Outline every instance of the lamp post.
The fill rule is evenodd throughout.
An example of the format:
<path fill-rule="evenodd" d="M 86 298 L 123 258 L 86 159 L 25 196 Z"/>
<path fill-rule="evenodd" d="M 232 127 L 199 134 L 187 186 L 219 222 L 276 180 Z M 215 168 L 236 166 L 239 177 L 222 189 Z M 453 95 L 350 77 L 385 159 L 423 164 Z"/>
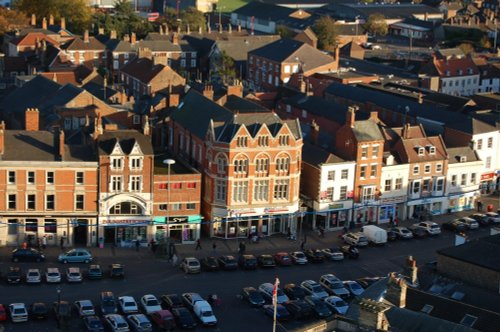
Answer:
<path fill-rule="evenodd" d="M 56 290 L 57 292 L 58 301 L 57 302 L 59 307 L 61 300 L 61 288 L 59 287 L 58 286 Z"/>
<path fill-rule="evenodd" d="M 170 214 L 171 194 L 171 186 L 170 179 L 171 169 L 171 165 L 175 164 L 175 160 L 173 159 L 166 159 L 162 162 L 167 165 L 167 183 L 168 187 L 167 196 L 168 201 L 167 206 L 166 225 L 166 229 L 164 239 L 166 243 L 166 238 L 169 237 L 169 220 Z"/>

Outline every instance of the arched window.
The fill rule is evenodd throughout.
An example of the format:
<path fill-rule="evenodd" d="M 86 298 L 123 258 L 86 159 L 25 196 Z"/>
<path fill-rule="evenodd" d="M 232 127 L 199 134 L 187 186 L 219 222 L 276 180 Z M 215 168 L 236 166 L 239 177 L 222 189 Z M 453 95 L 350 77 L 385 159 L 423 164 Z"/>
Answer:
<path fill-rule="evenodd" d="M 224 154 L 218 154 L 216 159 L 217 169 L 217 173 L 222 174 L 226 174 L 227 160 Z"/>
<path fill-rule="evenodd" d="M 255 171 L 257 176 L 267 176 L 269 172 L 269 158 L 266 156 L 259 156 L 255 161 L 256 166 L 255 167 Z"/>
<path fill-rule="evenodd" d="M 281 156 L 276 159 L 276 172 L 282 174 L 287 174 L 289 173 L 290 165 L 290 158 L 287 156 Z"/>
<path fill-rule="evenodd" d="M 239 156 L 241 157 L 236 157 L 238 158 L 234 160 L 234 171 L 236 175 L 247 175 L 248 173 L 248 167 L 249 163 L 247 158 L 243 156 Z"/>
<path fill-rule="evenodd" d="M 143 211 L 141 207 L 135 203 L 126 201 L 127 202 L 121 202 L 116 204 L 109 209 L 109 214 L 112 215 L 142 215 Z"/>

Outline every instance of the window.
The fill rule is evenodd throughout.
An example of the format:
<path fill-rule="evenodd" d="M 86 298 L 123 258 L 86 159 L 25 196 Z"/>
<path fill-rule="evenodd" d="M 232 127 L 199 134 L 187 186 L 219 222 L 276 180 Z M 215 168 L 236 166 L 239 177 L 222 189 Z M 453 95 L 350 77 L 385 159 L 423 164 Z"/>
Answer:
<path fill-rule="evenodd" d="M 419 174 L 419 166 L 417 165 L 413 167 L 413 173 L 414 175 Z"/>
<path fill-rule="evenodd" d="M 15 171 L 9 171 L 8 174 L 8 183 L 11 184 L 15 184 L 16 182 L 16 175 Z"/>
<path fill-rule="evenodd" d="M 276 180 L 274 186 L 274 193 L 273 195 L 274 199 L 279 200 L 287 200 L 288 198 L 289 184 L 289 180 L 283 180 Z"/>
<path fill-rule="evenodd" d="M 457 184 L 457 175 L 452 175 L 451 178 L 451 186 L 456 186 Z"/>
<path fill-rule="evenodd" d="M 16 194 L 9 194 L 8 197 L 8 209 L 11 210 L 15 210 L 17 206 Z"/>
<path fill-rule="evenodd" d="M 371 168 L 370 171 L 370 177 L 376 177 L 377 173 L 377 165 L 375 164 L 376 165 L 371 165 L 370 168 Z"/>
<path fill-rule="evenodd" d="M 259 136 L 258 139 L 258 145 L 261 147 L 265 147 L 269 145 L 269 137 L 267 136 Z"/>
<path fill-rule="evenodd" d="M 477 142 L 477 150 L 481 150 L 482 148 L 483 143 L 482 139 L 478 139 Z"/>
<path fill-rule="evenodd" d="M 434 155 L 436 152 L 436 148 L 433 146 L 429 146 L 429 154 Z"/>
<path fill-rule="evenodd" d="M 35 210 L 36 206 L 36 195 L 34 194 L 28 194 L 27 197 L 27 210 Z"/>
<path fill-rule="evenodd" d="M 466 184 L 467 178 L 467 174 L 462 174 L 461 177 L 461 181 L 460 185 L 463 186 L 467 185 Z"/>
<path fill-rule="evenodd" d="M 49 170 L 46 174 L 46 183 L 49 184 L 54 184 L 54 172 L 50 171 Z"/>
<path fill-rule="evenodd" d="M 246 181 L 235 181 L 234 183 L 233 181 L 232 192 L 232 198 L 233 202 L 247 202 L 248 200 L 248 182 Z"/>
<path fill-rule="evenodd" d="M 326 191 L 326 200 L 331 201 L 334 199 L 334 187 L 328 187 Z"/>
<path fill-rule="evenodd" d="M 430 191 L 430 179 L 424 179 L 422 182 L 422 191 L 426 192 Z"/>
<path fill-rule="evenodd" d="M 132 117 L 133 123 L 134 125 L 138 125 L 141 124 L 141 119 L 139 115 L 133 115 L 133 119 Z"/>
<path fill-rule="evenodd" d="M 189 182 L 187 183 L 186 183 L 185 187 L 188 189 L 195 189 L 196 187 L 196 182 Z"/>
<path fill-rule="evenodd" d="M 25 232 L 38 232 L 38 224 L 37 219 L 26 219 L 25 228 Z"/>
<path fill-rule="evenodd" d="M 307 111 L 306 110 L 302 110 L 302 118 L 307 118 Z"/>
<path fill-rule="evenodd" d="M 328 175 L 326 176 L 328 176 L 328 180 L 335 180 L 335 172 L 333 169 L 332 171 L 328 171 Z"/>
<path fill-rule="evenodd" d="M 182 67 L 186 67 L 186 60 L 185 59 L 181 59 L 180 66 Z"/>
<path fill-rule="evenodd" d="M 379 150 L 379 146 L 377 145 L 376 145 L 372 147 L 372 158 L 374 158 L 374 159 L 378 157 Z"/>
<path fill-rule="evenodd" d="M 234 172 L 246 174 L 248 171 L 248 160 L 246 159 L 239 159 L 234 161 Z"/>
<path fill-rule="evenodd" d="M 171 210 L 174 211 L 178 211 L 182 209 L 182 203 L 174 203 L 170 204 L 171 206 Z"/>
<path fill-rule="evenodd" d="M 159 204 L 158 208 L 159 208 L 160 211 L 166 211 L 167 209 L 167 204 Z"/>
<path fill-rule="evenodd" d="M 444 179 L 440 178 L 435 181 L 435 191 L 440 192 L 438 191 L 443 191 L 444 185 Z"/>
<path fill-rule="evenodd" d="M 416 182 L 413 182 L 413 193 L 416 194 L 420 192 L 420 184 L 422 184 L 418 181 L 414 181 Z"/>
<path fill-rule="evenodd" d="M 487 141 L 487 148 L 492 148 L 493 146 L 493 138 L 491 137 L 489 137 Z"/>
<path fill-rule="evenodd" d="M 195 210 L 196 208 L 196 203 L 186 203 L 186 210 Z"/>
<path fill-rule="evenodd" d="M 181 183 L 179 182 L 171 182 L 170 185 L 167 184 L 167 188 L 168 190 L 168 186 L 170 186 L 171 189 L 181 189 Z"/>
<path fill-rule="evenodd" d="M 226 192 L 227 194 L 226 185 L 226 181 L 222 180 L 216 180 L 216 186 L 215 199 L 218 201 L 225 201 L 226 199 Z"/>
<path fill-rule="evenodd" d="M 78 210 L 83 210 L 84 208 L 84 195 L 82 194 L 79 194 L 75 195 L 75 209 Z"/>
<path fill-rule="evenodd" d="M 130 176 L 130 191 L 133 192 L 140 192 L 142 188 L 141 189 L 142 185 L 142 176 Z"/>
<path fill-rule="evenodd" d="M 279 138 L 279 145 L 282 146 L 288 146 L 289 144 L 289 136 L 287 135 L 280 135 Z"/>
<path fill-rule="evenodd" d="M 80 184 L 80 185 L 84 184 L 84 172 L 76 172 L 76 184 Z"/>
<path fill-rule="evenodd" d="M 366 176 L 366 166 L 361 166 L 360 169 L 360 176 L 361 178 L 365 178 Z"/>
<path fill-rule="evenodd" d="M 122 177 L 120 176 L 111 176 L 111 191 L 115 192 L 120 191 L 122 191 Z"/>
<path fill-rule="evenodd" d="M 362 190 L 362 201 L 370 201 L 375 199 L 375 187 L 370 186 L 368 187 L 363 187 Z"/>
<path fill-rule="evenodd" d="M 276 163 L 276 171 L 279 172 L 286 172 L 286 174 L 289 170 L 289 167 L 290 161 L 288 157 L 280 157 L 282 158 L 277 158 Z"/>
<path fill-rule="evenodd" d="M 386 179 L 385 182 L 384 191 L 391 191 L 392 185 L 392 180 L 390 179 Z"/>
<path fill-rule="evenodd" d="M 426 173 L 426 174 L 431 172 L 431 166 L 430 164 L 426 164 L 424 167 L 424 173 Z"/>
<path fill-rule="evenodd" d="M 442 172 L 442 166 L 444 166 L 440 163 L 439 163 L 435 165 L 436 169 L 436 172 Z"/>
<path fill-rule="evenodd" d="M 238 137 L 237 140 L 237 147 L 247 147 L 248 141 L 247 137 Z"/>
<path fill-rule="evenodd" d="M 348 170 L 346 169 L 344 170 L 342 170 L 341 173 L 341 179 L 348 179 Z"/>
<path fill-rule="evenodd" d="M 27 176 L 27 183 L 30 184 L 35 184 L 35 172 L 33 171 L 28 171 Z"/>
<path fill-rule="evenodd" d="M 216 164 L 217 162 L 217 172 L 221 174 L 225 174 L 226 170 L 227 162 L 226 163 L 226 158 L 222 156 L 218 156 L 217 159 Z"/>
<path fill-rule="evenodd" d="M 470 180 L 471 184 L 476 184 L 477 178 L 477 177 L 476 173 L 471 173 L 470 176 Z"/>
<path fill-rule="evenodd" d="M 269 168 L 269 159 L 267 158 L 260 158 L 256 160 L 256 172 L 263 173 L 266 175 L 268 174 Z M 261 173 L 260 175 L 262 175 Z"/>
<path fill-rule="evenodd" d="M 191 66 L 192 68 L 196 67 L 196 59 L 191 59 Z"/>
<path fill-rule="evenodd" d="M 285 65 L 284 68 L 284 73 L 290 73 L 290 66 L 289 65 Z"/>
<path fill-rule="evenodd" d="M 368 155 L 368 147 L 362 147 L 361 153 L 361 157 L 362 159 L 366 159 Z"/>
<path fill-rule="evenodd" d="M 130 168 L 133 169 L 137 170 L 138 169 L 142 169 L 142 158 L 138 157 L 132 157 L 130 160 Z"/>
<path fill-rule="evenodd" d="M 123 167 L 123 158 L 112 158 L 111 163 L 112 170 L 113 169 L 122 169 Z"/>
<path fill-rule="evenodd" d="M 491 156 L 487 156 L 489 157 L 486 157 L 485 164 L 485 168 L 487 169 L 491 168 L 491 161 L 492 157 Z"/>
<path fill-rule="evenodd" d="M 340 194 L 339 199 L 342 200 L 346 200 L 347 198 L 347 186 L 341 186 L 340 189 Z"/>
<path fill-rule="evenodd" d="M 18 220 L 16 219 L 9 219 L 8 222 L 8 235 L 17 235 L 18 233 Z"/>
<path fill-rule="evenodd" d="M 418 154 L 419 156 L 423 156 L 425 152 L 425 149 L 422 147 L 418 147 Z"/>
<path fill-rule="evenodd" d="M 403 178 L 396 178 L 395 181 L 395 185 L 394 189 L 397 190 L 401 190 L 402 188 L 403 182 Z"/>
<path fill-rule="evenodd" d="M 55 195 L 51 194 L 47 194 L 49 195 L 46 195 L 46 210 L 54 210 L 55 208 Z"/>
<path fill-rule="evenodd" d="M 269 184 L 269 180 L 256 180 L 254 184 L 254 200 L 257 201 L 268 201 Z"/>
<path fill-rule="evenodd" d="M 44 232 L 47 233 L 53 233 L 53 234 L 57 233 L 57 221 L 54 219 L 45 219 L 44 224 Z"/>

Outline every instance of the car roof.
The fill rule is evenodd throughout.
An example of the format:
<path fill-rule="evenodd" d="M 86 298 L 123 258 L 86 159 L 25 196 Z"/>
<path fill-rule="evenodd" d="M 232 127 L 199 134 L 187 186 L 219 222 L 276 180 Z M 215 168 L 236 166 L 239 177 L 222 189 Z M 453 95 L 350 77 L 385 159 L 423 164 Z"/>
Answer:
<path fill-rule="evenodd" d="M 301 283 L 305 284 L 309 284 L 311 285 L 313 284 L 317 284 L 317 282 L 313 280 L 306 280 Z"/>
<path fill-rule="evenodd" d="M 92 305 L 92 304 L 91 300 L 81 300 L 74 302 L 76 303 L 80 303 L 80 305 Z"/>
<path fill-rule="evenodd" d="M 198 259 L 194 257 L 186 257 L 185 260 L 188 261 L 198 261 Z"/>
<path fill-rule="evenodd" d="M 114 296 L 113 292 L 109 291 L 104 291 L 102 292 L 101 293 L 101 297 L 114 297 Z"/>
<path fill-rule="evenodd" d="M 160 315 L 160 317 L 171 317 L 172 315 L 170 311 L 165 309 L 161 309 L 163 310 L 156 311 L 155 313 Z"/>
<path fill-rule="evenodd" d="M 128 315 L 127 318 L 129 318 L 129 319 L 133 317 L 137 318 L 140 322 L 149 322 L 149 320 L 147 318 L 144 314 L 131 314 L 133 315 Z"/>
<path fill-rule="evenodd" d="M 66 270 L 68 270 L 68 272 L 80 272 L 80 268 L 78 267 L 70 267 Z"/>
<path fill-rule="evenodd" d="M 120 297 L 119 298 L 119 299 L 126 300 L 133 300 L 135 299 L 131 296 L 122 296 Z"/>
<path fill-rule="evenodd" d="M 49 272 L 59 272 L 59 268 L 55 267 L 48 267 L 47 270 Z"/>
<path fill-rule="evenodd" d="M 142 298 L 147 299 L 156 299 L 156 297 L 152 294 L 147 294 L 142 297 Z"/>
<path fill-rule="evenodd" d="M 248 291 L 255 291 L 256 289 L 254 287 L 250 286 L 248 287 L 244 287 L 243 290 Z"/>
<path fill-rule="evenodd" d="M 15 308 L 18 307 L 25 307 L 25 304 L 23 303 L 12 303 L 8 305 L 11 306 Z"/>
<path fill-rule="evenodd" d="M 117 320 L 115 321 L 125 322 L 124 316 L 123 318 L 121 315 L 117 314 L 108 314 L 104 316 L 107 318 L 109 318 L 107 317 Z"/>

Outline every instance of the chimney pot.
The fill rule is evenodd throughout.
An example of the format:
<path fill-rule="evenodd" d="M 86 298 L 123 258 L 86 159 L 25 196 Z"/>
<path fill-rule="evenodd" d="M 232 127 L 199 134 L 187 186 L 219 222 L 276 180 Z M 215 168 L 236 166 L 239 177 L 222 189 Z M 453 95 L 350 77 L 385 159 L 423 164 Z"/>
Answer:
<path fill-rule="evenodd" d="M 63 160 L 65 152 L 65 135 L 63 130 L 61 128 L 59 135 L 59 156 L 61 160 Z"/>
<path fill-rule="evenodd" d="M 314 119 L 311 124 L 311 143 L 315 145 L 318 145 L 318 141 L 320 128 L 318 124 L 317 124 Z"/>
<path fill-rule="evenodd" d="M 177 32 L 173 34 L 172 37 L 172 44 L 177 45 L 179 44 L 179 33 Z M 178 28 L 178 32 L 180 29 L 181 28 Z"/>
<path fill-rule="evenodd" d="M 116 30 L 111 30 L 110 33 L 110 39 L 117 39 L 117 34 Z"/>
<path fill-rule="evenodd" d="M 104 28 L 98 28 L 98 34 L 100 35 L 104 35 Z"/>
<path fill-rule="evenodd" d="M 369 119 L 374 121 L 378 121 L 378 111 L 370 111 L 370 117 Z"/>
<path fill-rule="evenodd" d="M 90 42 L 89 41 L 89 31 L 87 30 L 84 31 L 83 41 L 86 43 Z"/>
<path fill-rule="evenodd" d="M 131 44 L 135 44 L 137 41 L 136 33 L 134 32 L 131 33 L 130 42 Z"/>
<path fill-rule="evenodd" d="M 65 17 L 62 17 L 60 22 L 60 26 L 62 30 L 65 30 L 66 28 L 66 22 Z"/>
<path fill-rule="evenodd" d="M 354 128 L 355 122 L 355 108 L 353 107 L 348 107 L 348 110 L 346 118 L 346 124 L 350 126 L 352 128 Z"/>
<path fill-rule="evenodd" d="M 42 29 L 47 29 L 47 21 L 45 17 L 42 19 Z"/>

